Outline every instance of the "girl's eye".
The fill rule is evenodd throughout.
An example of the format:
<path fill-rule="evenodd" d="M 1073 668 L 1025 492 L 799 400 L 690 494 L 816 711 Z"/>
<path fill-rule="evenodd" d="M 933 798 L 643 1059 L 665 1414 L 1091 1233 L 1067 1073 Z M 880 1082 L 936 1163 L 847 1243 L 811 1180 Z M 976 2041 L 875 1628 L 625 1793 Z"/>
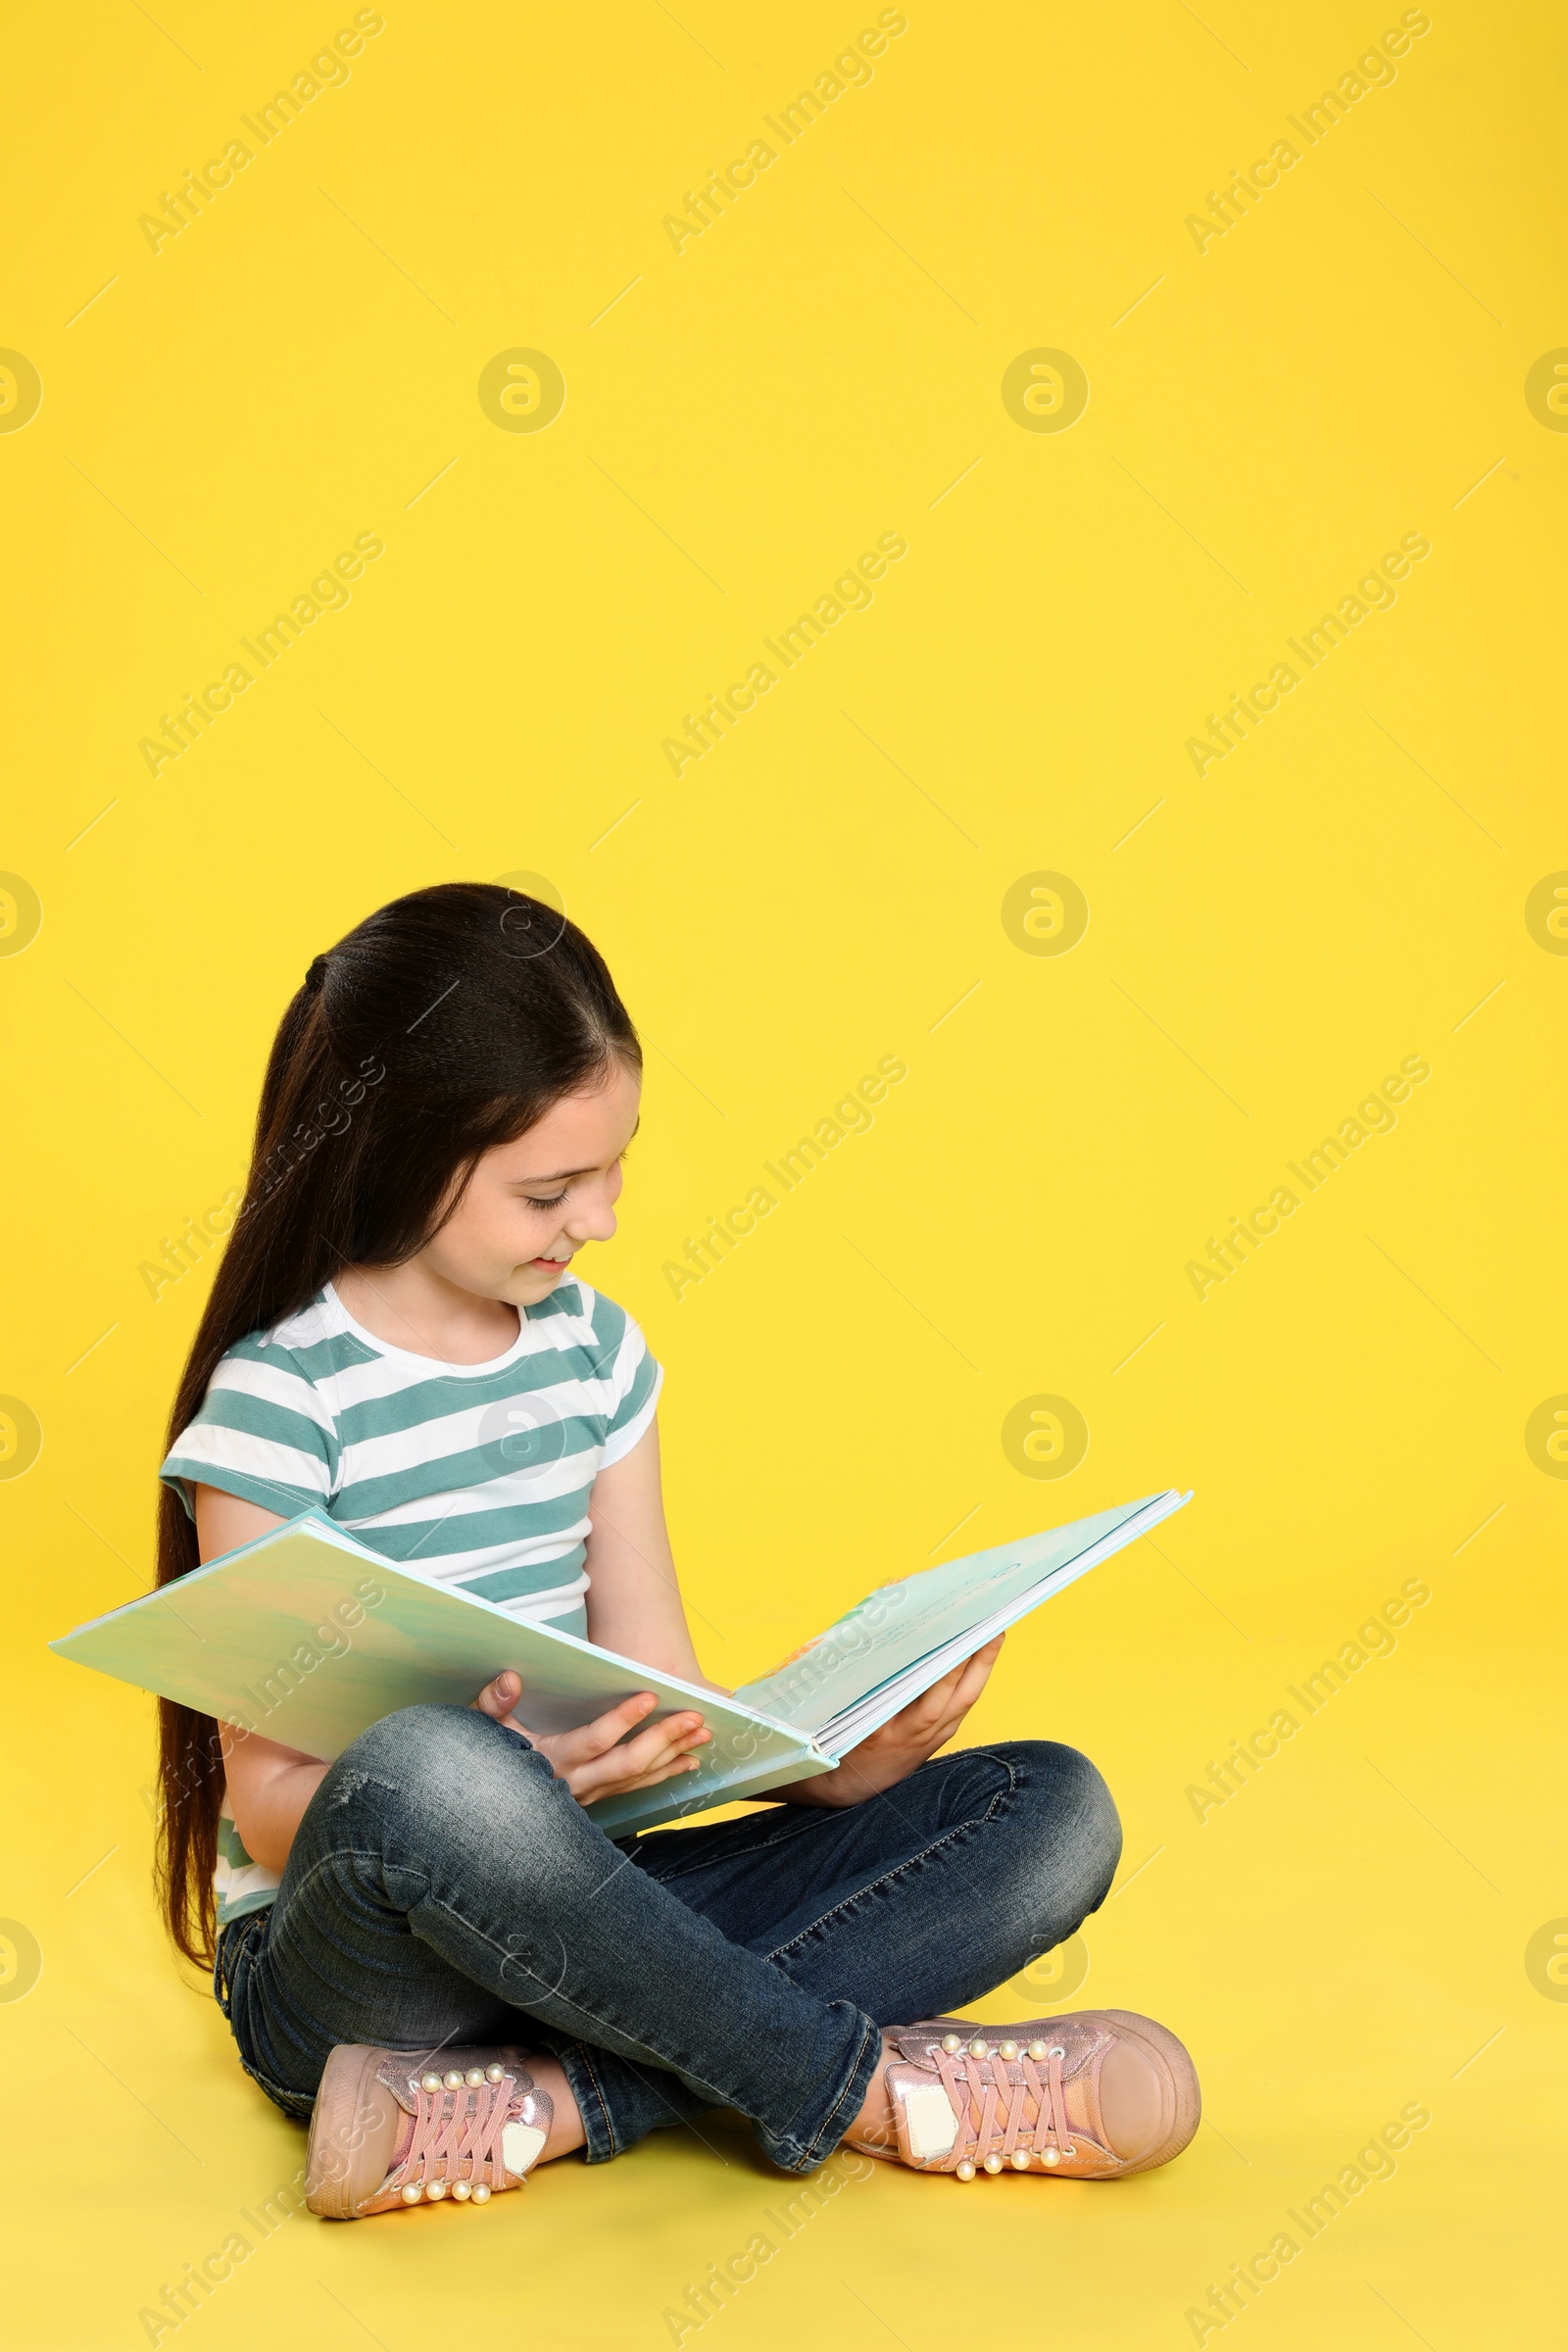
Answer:
<path fill-rule="evenodd" d="M 544 1210 L 559 1207 L 566 1197 L 565 1190 L 548 1199 L 540 1199 L 536 1197 L 526 1197 L 528 1205 Z"/>

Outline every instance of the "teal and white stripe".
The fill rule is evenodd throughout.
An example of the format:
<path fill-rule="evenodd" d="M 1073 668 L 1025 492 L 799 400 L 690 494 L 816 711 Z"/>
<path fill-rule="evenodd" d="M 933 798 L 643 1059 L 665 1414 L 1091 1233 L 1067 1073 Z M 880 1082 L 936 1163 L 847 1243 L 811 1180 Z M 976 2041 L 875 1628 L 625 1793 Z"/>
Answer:
<path fill-rule="evenodd" d="M 222 1927 L 272 1902 L 280 1883 L 280 1876 L 253 1860 L 246 1850 L 225 1795 L 218 1826 L 218 1853 L 214 1876 L 218 1927 Z"/>
<path fill-rule="evenodd" d="M 518 1339 L 504 1356 L 477 1365 L 449 1365 L 391 1347 L 353 1322 L 330 1285 L 302 1312 L 234 1346 L 221 1360 L 197 1417 L 177 1439 L 160 1474 L 189 1500 L 195 1483 L 211 1484 L 287 1517 L 316 1504 L 384 1558 L 532 1619 L 581 1619 L 588 1496 L 599 1469 L 630 1452 L 652 1420 L 662 1376 L 635 1323 L 614 1303 L 568 1276 L 546 1300 L 521 1310 Z"/>
<path fill-rule="evenodd" d="M 176 1441 L 160 1473 L 191 1509 L 193 1486 L 207 1483 L 287 1518 L 315 1505 L 383 1557 L 435 1583 L 458 1586 L 517 1616 L 586 1632 L 588 1500 L 598 1470 L 630 1452 L 653 1420 L 662 1375 L 630 1316 L 575 1277 L 565 1277 L 547 1299 L 521 1310 L 518 1340 L 504 1355 L 478 1365 L 448 1365 L 392 1347 L 353 1321 L 330 1285 L 303 1311 L 235 1345 L 221 1359 L 198 1414 Z M 247 1854 L 226 1804 L 220 1828 L 220 1925 L 270 1901 L 278 1881 Z"/>

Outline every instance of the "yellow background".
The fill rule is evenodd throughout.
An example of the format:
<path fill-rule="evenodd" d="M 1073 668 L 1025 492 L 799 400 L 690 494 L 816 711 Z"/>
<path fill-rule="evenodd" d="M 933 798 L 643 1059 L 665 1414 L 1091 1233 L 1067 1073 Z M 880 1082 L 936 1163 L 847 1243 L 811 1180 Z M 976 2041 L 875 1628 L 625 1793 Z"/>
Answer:
<path fill-rule="evenodd" d="M 43 1971 L 0 1984 L 0 2039 L 14 2110 L 12 2336 L 30 2348 L 134 2346 L 147 2306 L 298 2167 L 302 2138 L 242 2078 L 212 2002 L 181 1985 L 149 1905 L 149 1702 L 47 1658 L 43 1640 L 146 1585 L 160 1428 L 207 1273 L 150 1295 L 140 1265 L 241 1178 L 265 1048 L 310 957 L 388 897 L 443 878 L 544 874 L 607 954 L 650 1047 L 621 1236 L 586 1271 L 639 1316 L 664 1364 L 671 1524 L 710 1671 L 739 1680 L 883 1577 L 1176 1482 L 1197 1489 L 1189 1511 L 1012 1636 L 974 1733 L 1066 1738 L 1102 1765 L 1127 1827 L 1121 1888 L 1088 1927 L 1082 1994 L 1166 2019 L 1197 2054 L 1207 2120 L 1177 2166 L 1120 2186 L 854 2182 L 700 2333 L 705 2346 L 1084 2340 L 1112 2352 L 1193 2342 L 1187 2314 L 1410 2101 L 1432 2124 L 1223 2333 L 1261 2348 L 1543 2343 L 1566 2011 L 1526 1945 L 1568 1908 L 1555 1766 L 1562 1485 L 1526 1452 L 1528 1415 L 1564 1389 L 1560 959 L 1526 929 L 1527 894 L 1568 861 L 1546 664 L 1565 444 L 1525 403 L 1526 370 L 1568 337 L 1556 254 L 1562 27 L 1548 8 L 1435 4 L 1430 33 L 1235 228 L 1200 253 L 1184 221 L 1399 17 L 1338 0 L 1286 22 L 1250 0 L 1086 10 L 910 5 L 907 30 L 715 224 L 676 254 L 661 221 L 876 18 L 848 9 L 386 7 L 384 30 L 194 222 L 153 254 L 137 225 L 353 13 L 97 4 L 13 20 L 3 341 L 39 369 L 43 406 L 0 446 L 8 527 L 8 869 L 39 894 L 43 928 L 0 968 L 10 1045 L 4 1389 L 39 1416 L 43 1452 L 0 1496 L 8 1550 L 7 1849 L 0 1911 L 37 1938 Z M 482 2216 L 450 2208 L 345 2231 L 292 2219 L 179 2331 L 181 2344 L 669 2343 L 664 2310 L 765 2225 L 781 2185 L 725 2122 L 593 2172 L 565 2163 Z M 909 554 L 722 743 L 675 779 L 661 743 L 887 530 Z M 676 1300 L 661 1268 L 886 1054 L 910 1075 L 719 1270 Z M 1183 745 L 1411 530 L 1434 552 L 1244 746 L 1198 777 Z M 1242 1272 L 1199 1300 L 1183 1268 L 1409 1055 L 1433 1075 Z M 137 744 L 363 531 L 386 554 L 194 747 L 151 776 Z M 1244 1790 L 1200 1823 L 1185 1790 L 1412 1576 L 1433 1599 Z M 1092 1432 L 1087 1459 L 1059 1484 L 1020 1477 L 1000 1439 L 1007 1412 L 1040 1393 L 1071 1398 Z M 1003 370 L 1039 346 L 1074 355 L 1092 397 L 1068 431 L 1025 432 L 1002 405 Z M 500 431 L 476 397 L 481 368 L 516 346 L 550 354 L 568 390 L 548 430 Z M 1040 869 L 1072 876 L 1092 914 L 1070 954 L 1023 954 L 1000 914 L 1010 886 Z M 995 2019 L 1050 2002 L 1050 1967 L 985 2005 Z"/>

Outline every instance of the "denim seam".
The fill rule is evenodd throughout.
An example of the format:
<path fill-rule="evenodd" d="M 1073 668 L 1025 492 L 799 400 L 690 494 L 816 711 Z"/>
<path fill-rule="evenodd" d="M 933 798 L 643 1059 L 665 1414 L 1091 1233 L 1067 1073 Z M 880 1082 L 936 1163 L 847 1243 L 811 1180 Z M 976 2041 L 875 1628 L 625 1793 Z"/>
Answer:
<path fill-rule="evenodd" d="M 824 2155 L 844 2136 L 844 2128 L 829 2130 L 843 2111 L 855 2087 L 868 2048 L 874 2039 L 880 2051 L 880 2031 L 873 2022 L 868 2021 L 842 2088 L 817 2132 L 802 2151 L 808 2170 L 811 2159 L 826 2140 Z M 791 2145 L 798 2146 L 802 2144 L 792 2139 Z"/>
<path fill-rule="evenodd" d="M 608 2148 L 606 2161 L 622 2152 L 593 2055 L 593 2045 L 574 2038 L 571 2047 L 581 2063 L 593 2092 Z M 587 2129 L 588 2118 L 583 2116 L 589 2160 L 594 2161 L 592 2135 Z M 558 2063 L 564 2063 L 558 2052 Z"/>
<path fill-rule="evenodd" d="M 433 1894 L 432 1881 L 427 1867 L 417 1862 L 404 1862 L 386 1846 L 368 1850 L 350 1842 L 335 1845 L 327 1852 L 317 1855 L 301 1878 L 299 1885 L 289 1889 L 291 1900 L 297 1899 L 313 1880 L 345 1862 L 353 1863 L 357 1873 L 362 1870 L 373 1882 L 379 1874 L 390 1872 L 417 1880 L 424 1886 L 426 1900 Z M 270 1912 L 258 1916 L 270 1917 Z"/>
<path fill-rule="evenodd" d="M 999 1807 L 1008 1802 L 1017 1791 L 1017 1776 L 1013 1765 L 999 1758 L 1007 1777 L 1007 1787 L 995 1792 L 982 1813 L 956 1824 L 920 1851 L 909 1856 L 882 1876 L 858 1888 L 856 1892 L 815 1919 L 785 1943 L 773 1948 L 763 1956 L 774 1963 L 793 1951 L 832 1922 L 847 1915 L 866 1897 L 897 1882 L 906 1872 L 921 1864 L 955 1839 L 961 1838 L 991 1821 Z"/>

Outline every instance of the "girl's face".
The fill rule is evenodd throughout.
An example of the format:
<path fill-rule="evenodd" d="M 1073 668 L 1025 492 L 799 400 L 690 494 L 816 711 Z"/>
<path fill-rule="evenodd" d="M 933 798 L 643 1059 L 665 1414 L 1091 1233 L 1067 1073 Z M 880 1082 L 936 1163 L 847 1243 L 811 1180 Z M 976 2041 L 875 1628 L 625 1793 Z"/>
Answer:
<path fill-rule="evenodd" d="M 481 1154 L 457 1207 L 419 1256 L 434 1273 L 466 1292 L 520 1307 L 543 1300 L 564 1276 L 575 1251 L 586 1241 L 608 1242 L 617 1228 L 613 1207 L 622 1186 L 621 1158 L 639 1121 L 640 1076 L 616 1057 L 610 1078 L 595 1090 L 564 1097 L 523 1136 Z"/>

